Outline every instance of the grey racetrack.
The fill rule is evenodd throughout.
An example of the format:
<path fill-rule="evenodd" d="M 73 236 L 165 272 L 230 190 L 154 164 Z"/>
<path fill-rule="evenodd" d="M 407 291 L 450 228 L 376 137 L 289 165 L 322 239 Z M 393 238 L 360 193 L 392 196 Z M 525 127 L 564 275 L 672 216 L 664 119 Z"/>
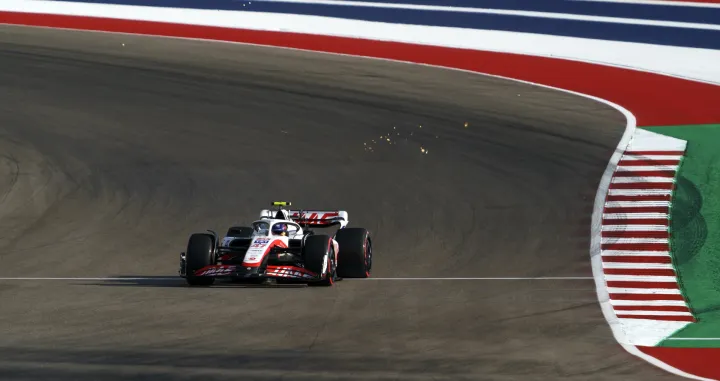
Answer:
<path fill-rule="evenodd" d="M 0 380 L 548 380 L 666 380 L 672 377 L 624 352 L 614 340 L 597 302 L 588 255 L 590 216 L 599 179 L 626 126 L 623 114 L 603 104 L 566 93 L 468 73 L 397 63 L 254 46 L 45 29 L 0 27 L 0 278 Z M 178 260 L 190 233 L 251 221 L 273 200 L 288 200 L 298 207 L 348 210 L 351 226 L 367 227 L 374 236 L 373 279 L 344 280 L 332 288 L 246 288 L 230 285 L 189 289 L 177 275 Z M 568 280 L 400 279 L 396 278 L 440 278 L 522 277 L 581 277 Z M 98 279 L 12 280 L 17 277 Z"/>

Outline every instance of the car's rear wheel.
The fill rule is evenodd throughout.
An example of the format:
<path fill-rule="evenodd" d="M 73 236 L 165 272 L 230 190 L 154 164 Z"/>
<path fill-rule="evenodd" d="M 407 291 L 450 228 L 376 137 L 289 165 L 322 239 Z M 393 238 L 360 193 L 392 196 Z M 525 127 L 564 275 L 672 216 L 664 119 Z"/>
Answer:
<path fill-rule="evenodd" d="M 306 269 L 320 275 L 320 280 L 311 284 L 326 286 L 332 286 L 336 279 L 336 259 L 331 237 L 327 235 L 313 235 L 306 238 L 305 244 L 303 248 L 303 257 Z"/>
<path fill-rule="evenodd" d="M 363 228 L 345 228 L 337 231 L 335 238 L 338 244 L 337 274 L 343 278 L 369 278 L 372 266 L 372 241 L 368 230 Z"/>
<path fill-rule="evenodd" d="M 214 242 L 214 238 L 211 234 L 197 233 L 190 236 L 186 252 L 186 280 L 189 285 L 196 286 L 206 286 L 211 285 L 215 282 L 215 277 L 201 276 L 194 276 L 195 271 L 215 263 Z"/>

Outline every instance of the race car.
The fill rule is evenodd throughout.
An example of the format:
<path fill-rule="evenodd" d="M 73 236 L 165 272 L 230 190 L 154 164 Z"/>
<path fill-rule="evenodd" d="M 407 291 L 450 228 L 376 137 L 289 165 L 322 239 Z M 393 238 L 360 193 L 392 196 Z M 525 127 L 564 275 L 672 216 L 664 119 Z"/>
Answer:
<path fill-rule="evenodd" d="M 370 276 L 372 264 L 372 241 L 368 230 L 363 228 L 348 228 L 348 215 L 347 211 L 310 210 L 288 210 L 283 207 L 291 206 L 290 202 L 279 201 L 271 203 L 277 210 L 262 209 L 260 219 L 252 222 L 251 226 L 231 226 L 222 240 L 212 229 L 202 233 L 194 233 L 189 238 L 186 251 L 180 254 L 180 275 L 192 286 L 210 286 L 220 277 L 236 281 L 264 282 L 281 280 L 316 285 L 331 286 L 341 278 L 366 278 Z M 310 227 L 327 228 L 335 226 L 340 228 L 333 234 L 316 234 Z"/>

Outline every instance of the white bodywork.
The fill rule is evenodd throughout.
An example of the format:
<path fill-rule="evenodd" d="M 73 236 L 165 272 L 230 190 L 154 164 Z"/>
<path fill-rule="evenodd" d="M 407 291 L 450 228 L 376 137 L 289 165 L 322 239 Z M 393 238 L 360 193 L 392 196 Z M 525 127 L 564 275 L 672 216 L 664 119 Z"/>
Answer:
<path fill-rule="evenodd" d="M 305 232 L 297 221 L 310 225 L 322 226 L 333 224 L 339 224 L 341 229 L 348 225 L 348 213 L 344 211 L 298 211 L 282 210 L 261 210 L 260 219 L 252 223 L 253 231 L 250 245 L 245 255 L 242 266 L 247 267 L 255 267 L 259 266 L 272 247 L 278 247 L 287 248 L 291 239 L 302 239 Z M 272 227 L 277 224 L 285 224 L 288 228 L 288 236 L 272 235 Z M 228 247 L 237 237 L 229 237 L 225 236 L 220 243 L 220 247 Z M 337 255 L 339 248 L 338 242 L 333 238 L 332 241 L 335 255 Z M 278 218 L 278 211 L 283 218 Z"/>

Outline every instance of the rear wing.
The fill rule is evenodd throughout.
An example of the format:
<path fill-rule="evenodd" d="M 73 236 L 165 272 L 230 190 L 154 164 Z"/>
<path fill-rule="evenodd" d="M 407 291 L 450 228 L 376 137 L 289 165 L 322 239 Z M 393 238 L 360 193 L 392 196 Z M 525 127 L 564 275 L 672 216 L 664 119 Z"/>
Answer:
<path fill-rule="evenodd" d="M 302 226 L 327 227 L 338 225 L 342 228 L 345 228 L 349 222 L 347 211 L 341 211 L 337 210 L 333 211 L 325 210 L 262 210 L 260 216 L 262 218 L 271 218 L 290 219 Z"/>

